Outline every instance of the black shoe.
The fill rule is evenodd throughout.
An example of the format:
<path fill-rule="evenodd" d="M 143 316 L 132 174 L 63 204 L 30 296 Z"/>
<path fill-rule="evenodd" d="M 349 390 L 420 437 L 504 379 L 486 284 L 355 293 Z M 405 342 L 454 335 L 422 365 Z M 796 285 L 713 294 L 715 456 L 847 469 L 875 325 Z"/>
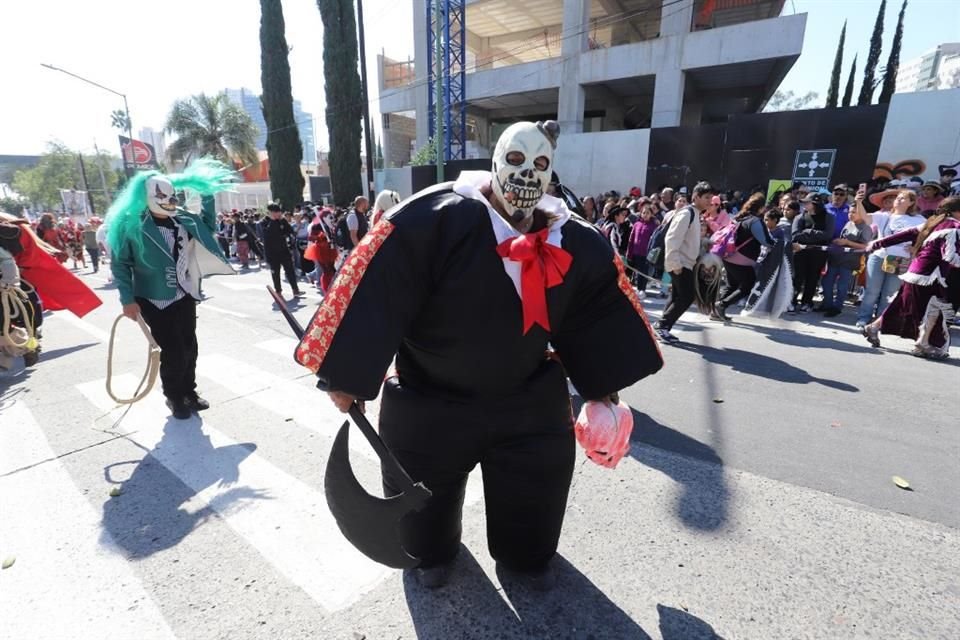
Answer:
<path fill-rule="evenodd" d="M 824 311 L 824 316 L 828 318 L 832 318 L 840 315 L 843 312 L 839 309 L 835 308 L 831 308 Z"/>
<path fill-rule="evenodd" d="M 193 394 L 188 394 L 185 399 L 185 403 L 191 411 L 199 412 L 209 408 L 210 407 L 210 403 L 195 393 Z"/>
<path fill-rule="evenodd" d="M 182 400 L 176 401 L 167 397 L 166 405 L 170 410 L 174 418 L 180 420 L 184 420 L 188 419 L 192 416 L 192 412 L 186 400 Z"/>
<path fill-rule="evenodd" d="M 442 564 L 431 567 L 414 569 L 419 584 L 423 587 L 429 589 L 436 589 L 444 586 L 448 583 L 451 569 L 451 564 Z"/>
<path fill-rule="evenodd" d="M 295 297 L 302 297 L 306 294 L 305 293 L 298 289 L 297 289 L 293 291 L 294 298 Z"/>
<path fill-rule="evenodd" d="M 715 306 L 715 313 L 723 322 L 728 323 L 733 321 L 726 313 L 726 306 L 720 305 Z"/>
<path fill-rule="evenodd" d="M 556 585 L 558 580 L 557 573 L 553 563 L 551 562 L 544 567 L 540 569 L 532 571 L 522 571 L 509 568 L 500 563 L 497 563 L 496 571 L 502 582 L 504 578 L 517 581 L 527 585 L 530 589 L 540 592 L 550 592 Z"/>

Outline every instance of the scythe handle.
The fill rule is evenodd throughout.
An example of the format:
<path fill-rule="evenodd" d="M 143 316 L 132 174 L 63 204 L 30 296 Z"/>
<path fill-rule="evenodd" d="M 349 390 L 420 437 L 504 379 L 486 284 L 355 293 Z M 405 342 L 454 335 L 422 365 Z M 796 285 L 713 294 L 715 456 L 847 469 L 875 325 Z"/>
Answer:
<path fill-rule="evenodd" d="M 385 444 L 380 436 L 360 409 L 358 403 L 354 402 L 349 410 L 349 415 L 373 448 L 383 464 L 389 466 L 395 477 L 406 486 L 402 487 L 402 492 L 415 491 L 415 484 L 406 471 Z"/>
<path fill-rule="evenodd" d="M 382 464 L 390 467 L 395 477 L 399 479 L 401 483 L 406 485 L 403 489 L 404 494 L 412 489 L 416 493 L 416 485 L 402 466 L 385 444 L 360 409 L 358 403 L 354 402 L 349 410 L 350 416 L 378 455 Z M 267 285 L 267 289 L 298 339 L 302 339 L 304 330 L 297 320 L 289 310 L 283 298 L 271 287 Z"/>

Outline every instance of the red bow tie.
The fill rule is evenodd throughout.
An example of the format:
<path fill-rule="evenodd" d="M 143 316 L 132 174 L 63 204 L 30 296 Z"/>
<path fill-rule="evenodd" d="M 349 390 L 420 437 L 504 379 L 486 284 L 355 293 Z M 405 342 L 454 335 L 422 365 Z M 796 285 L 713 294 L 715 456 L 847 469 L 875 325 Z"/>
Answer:
<path fill-rule="evenodd" d="M 546 289 L 561 284 L 572 262 L 572 256 L 564 250 L 547 243 L 549 227 L 540 231 L 526 234 L 505 241 L 497 246 L 497 251 L 500 256 L 521 264 L 521 298 L 523 311 L 524 335 L 537 323 L 550 332 L 550 326 L 546 301 Z"/>

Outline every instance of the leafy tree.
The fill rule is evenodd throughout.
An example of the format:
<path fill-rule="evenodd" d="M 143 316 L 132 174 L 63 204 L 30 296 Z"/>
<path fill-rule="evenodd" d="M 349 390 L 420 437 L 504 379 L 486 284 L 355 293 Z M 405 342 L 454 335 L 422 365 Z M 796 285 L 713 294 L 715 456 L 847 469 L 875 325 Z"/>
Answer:
<path fill-rule="evenodd" d="M 854 87 L 855 78 L 857 63 L 857 57 L 856 54 L 852 63 L 845 90 L 842 100 L 842 107 L 849 107 L 851 104 Z"/>
<path fill-rule="evenodd" d="M 417 150 L 413 155 L 411 159 L 411 165 L 415 166 L 432 165 L 436 162 L 436 140 L 432 137 L 427 140 L 426 145 Z"/>
<path fill-rule="evenodd" d="M 878 101 L 879 104 L 889 103 L 895 90 L 896 78 L 899 67 L 899 62 L 903 33 L 903 24 L 905 12 L 907 5 L 907 0 L 904 0 L 899 15 L 894 38 L 883 77 L 883 84 Z"/>
<path fill-rule="evenodd" d="M 118 109 L 111 112 L 111 126 L 125 133 L 129 131 L 130 128 L 126 111 Z"/>
<path fill-rule="evenodd" d="M 323 43 L 324 89 L 327 100 L 326 121 L 329 139 L 329 162 L 331 185 L 334 203 L 340 206 L 347 206 L 355 196 L 362 193 L 360 149 L 362 108 L 362 96 L 358 64 L 358 53 L 356 20 L 352 0 L 316 0 L 323 23 Z"/>
<path fill-rule="evenodd" d="M 195 158 L 210 156 L 229 164 L 234 158 L 244 165 L 256 163 L 258 159 L 255 144 L 257 130 L 249 115 L 238 106 L 229 101 L 224 91 L 212 96 L 201 93 L 175 102 L 167 118 L 165 131 L 176 135 L 177 139 L 167 148 L 167 158 L 172 163 L 182 162 L 186 163 Z"/>
<path fill-rule="evenodd" d="M 261 99 L 263 114 L 267 129 L 266 145 L 270 162 L 270 182 L 273 198 L 290 210 L 303 200 L 304 179 L 300 166 L 303 154 L 303 149 L 294 115 L 287 42 L 285 38 L 285 24 L 280 0 L 261 0 L 260 42 L 261 46 L 261 81 L 263 92 Z"/>
<path fill-rule="evenodd" d="M 0 198 L 0 212 L 8 213 L 17 216 L 21 215 L 25 207 L 25 203 L 17 199 L 10 197 Z"/>
<path fill-rule="evenodd" d="M 814 108 L 811 104 L 819 98 L 818 92 L 809 92 L 801 96 L 796 96 L 793 91 L 787 91 L 785 92 L 777 90 L 772 96 L 763 110 L 763 112 L 771 112 L 801 110 L 807 108 Z"/>
<path fill-rule="evenodd" d="M 19 171 L 14 175 L 13 188 L 36 207 L 52 210 L 58 208 L 61 202 L 59 189 L 83 189 L 83 183 L 78 161 L 78 154 L 61 143 L 51 142 L 37 165 L 32 168 Z M 110 200 L 109 193 L 104 193 L 99 177 L 98 164 L 103 171 L 107 191 L 111 193 L 117 189 L 118 180 L 116 171 L 112 167 L 116 159 L 102 152 L 98 155 L 83 156 L 87 171 L 87 185 L 95 206 L 98 212 L 106 211 Z"/>
<path fill-rule="evenodd" d="M 843 53 L 845 42 L 846 21 L 845 20 L 841 33 L 837 48 L 825 105 L 828 109 L 837 107 L 840 77 L 842 66 Z"/>
<path fill-rule="evenodd" d="M 375 136 L 375 168 L 380 169 L 384 169 L 384 158 L 382 145 L 382 141 Z"/>
<path fill-rule="evenodd" d="M 858 101 L 858 105 L 867 105 L 871 104 L 875 87 L 875 73 L 882 47 L 883 24 L 885 11 L 886 0 L 881 1 L 870 42 L 870 47 L 864 73 L 864 79 Z"/>

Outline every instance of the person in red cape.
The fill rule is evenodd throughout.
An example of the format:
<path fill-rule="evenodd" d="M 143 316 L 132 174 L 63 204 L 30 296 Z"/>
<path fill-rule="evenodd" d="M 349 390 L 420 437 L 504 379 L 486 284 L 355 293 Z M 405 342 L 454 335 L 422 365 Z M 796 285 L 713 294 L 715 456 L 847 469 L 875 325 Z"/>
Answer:
<path fill-rule="evenodd" d="M 18 269 L 21 288 L 28 293 L 33 304 L 33 314 L 34 329 L 38 329 L 43 322 L 42 310 L 69 310 L 77 316 L 82 317 L 103 303 L 97 295 L 84 283 L 52 256 L 58 251 L 37 237 L 27 220 L 7 214 L 0 213 L 0 247 L 12 255 Z M 28 365 L 35 362 L 40 350 L 38 345 L 25 359 Z"/>
<path fill-rule="evenodd" d="M 596 415 L 612 412 L 618 391 L 659 370 L 663 362 L 641 304 L 609 242 L 591 225 L 570 212 L 562 200 L 546 194 L 559 126 L 552 122 L 513 124 L 501 134 L 493 155 L 493 171 L 462 172 L 456 181 L 429 188 L 391 208 L 350 253 L 294 353 L 297 361 L 317 374 L 320 384 L 341 411 L 381 395 L 379 434 L 415 482 L 423 482 L 432 493 L 424 508 L 400 520 L 401 546 L 422 561 L 415 574 L 425 587 L 442 586 L 460 546 L 461 514 L 468 474 L 478 464 L 482 467 L 489 548 L 500 569 L 520 575 L 547 589 L 556 581 L 553 566 L 575 461 L 576 441 L 567 376 Z M 585 416 L 586 451 L 597 463 L 613 468 L 626 452 L 632 420 L 629 416 L 590 428 L 591 416 Z M 402 485 L 385 469 L 382 478 L 386 495 L 396 495 Z M 613 336 L 629 337 L 611 350 Z M 396 374 L 383 378 L 395 359 Z"/>

